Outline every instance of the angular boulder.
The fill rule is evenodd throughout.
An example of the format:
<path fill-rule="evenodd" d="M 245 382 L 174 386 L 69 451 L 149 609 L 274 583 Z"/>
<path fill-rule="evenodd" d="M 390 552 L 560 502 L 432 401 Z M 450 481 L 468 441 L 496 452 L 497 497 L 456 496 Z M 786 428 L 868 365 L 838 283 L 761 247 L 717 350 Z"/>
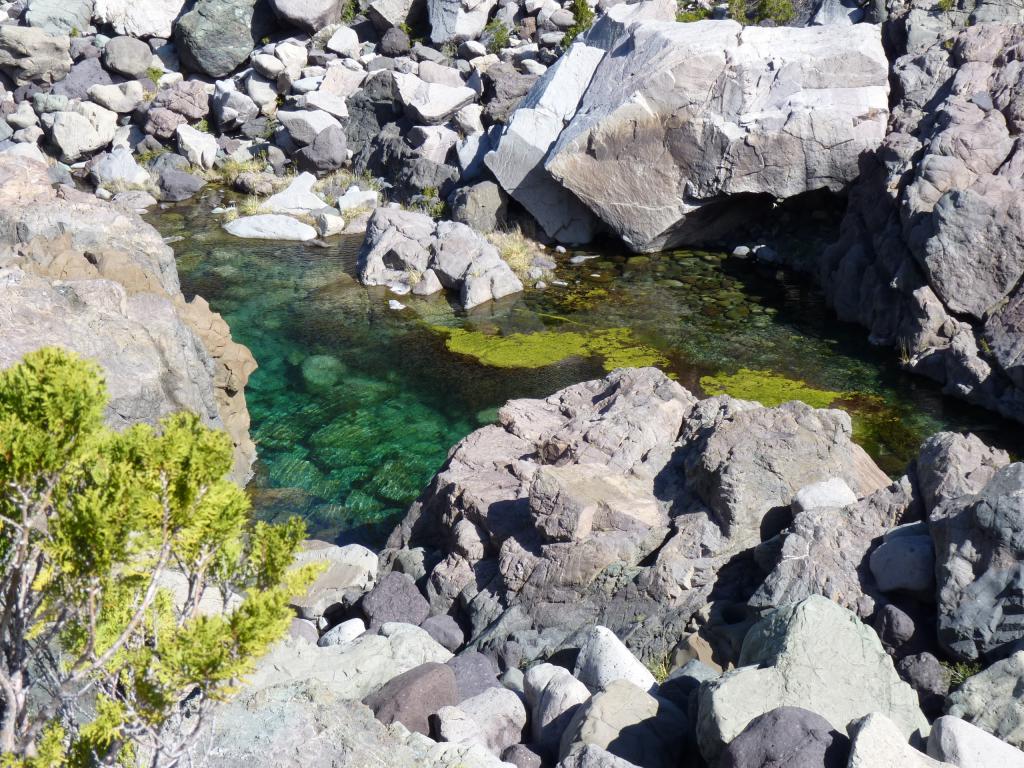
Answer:
<path fill-rule="evenodd" d="M 950 500 L 938 506 L 931 514 L 928 525 L 935 548 L 939 642 L 950 652 L 963 659 L 1004 654 L 1024 638 L 1024 621 L 1018 611 L 1024 597 L 1024 585 L 1021 578 L 1024 558 L 1024 464 L 1015 463 L 999 469 L 978 493 Z"/>
<path fill-rule="evenodd" d="M 192 9 L 179 18 L 174 27 L 175 40 L 182 63 L 187 69 L 218 78 L 228 75 L 246 61 L 259 40 L 273 28 L 273 17 L 266 0 L 198 0 Z"/>
<path fill-rule="evenodd" d="M 1018 651 L 1009 657 L 995 663 L 969 678 L 947 697 L 946 714 L 963 720 L 995 736 L 1018 749 L 1024 749 L 1024 702 L 1019 693 L 1024 685 L 1024 651 Z"/>
<path fill-rule="evenodd" d="M 317 32 L 327 26 L 339 22 L 341 15 L 342 0 L 269 0 L 271 6 L 278 17 L 287 24 L 311 33 Z"/>
<path fill-rule="evenodd" d="M 654 696 L 625 680 L 616 680 L 592 697 L 576 711 L 561 739 L 560 758 L 566 759 L 578 744 L 594 745 L 641 768 L 674 768 L 680 764 L 687 727 L 687 716 L 672 703 Z"/>
<path fill-rule="evenodd" d="M 10 77 L 17 86 L 33 83 L 50 84 L 59 82 L 71 70 L 70 39 L 67 34 L 51 35 L 43 29 L 32 27 L 21 27 L 10 24 L 0 26 L 0 71 Z"/>
<path fill-rule="evenodd" d="M 916 734 L 927 734 L 929 724 L 919 707 L 916 693 L 899 677 L 873 630 L 859 621 L 855 615 L 822 596 L 813 596 L 775 610 L 751 629 L 745 638 L 737 669 L 701 686 L 697 737 L 701 752 L 707 761 L 716 762 L 726 745 L 742 732 L 754 718 L 780 706 L 800 706 L 821 716 L 841 733 L 855 720 L 876 711 L 887 715 L 905 742 Z"/>
<path fill-rule="evenodd" d="M 727 205 L 729 196 L 758 194 L 787 199 L 814 190 L 840 191 L 857 177 L 859 155 L 876 148 L 885 136 L 888 108 L 888 66 L 878 26 L 743 27 L 729 20 L 671 24 L 648 22 L 631 25 L 613 55 L 605 56 L 594 72 L 576 113 L 547 155 L 544 168 L 561 185 L 578 197 L 633 250 L 650 251 L 713 236 L 720 203 Z"/>
<path fill-rule="evenodd" d="M 95 0 L 94 17 L 101 23 L 110 25 L 120 34 L 140 38 L 156 37 L 161 38 L 171 38 L 174 23 L 188 4 L 187 0 L 147 0 L 140 2 L 133 0 Z"/>

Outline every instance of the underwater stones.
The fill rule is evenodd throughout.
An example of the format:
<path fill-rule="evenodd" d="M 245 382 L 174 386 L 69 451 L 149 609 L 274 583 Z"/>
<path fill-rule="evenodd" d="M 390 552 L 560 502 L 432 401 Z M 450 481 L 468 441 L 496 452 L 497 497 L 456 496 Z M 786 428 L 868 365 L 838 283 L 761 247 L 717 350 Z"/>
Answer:
<path fill-rule="evenodd" d="M 800 706 L 822 716 L 840 733 L 855 720 L 875 711 L 888 716 L 905 742 L 917 733 L 926 734 L 929 725 L 918 705 L 917 694 L 900 679 L 874 631 L 849 612 L 826 598 L 814 596 L 772 611 L 746 634 L 737 669 L 701 686 L 697 736 L 702 755 L 710 762 L 716 761 L 726 746 L 756 717 L 780 706 Z"/>
<path fill-rule="evenodd" d="M 315 239 L 317 235 L 315 228 L 288 216 L 273 214 L 262 214 L 254 216 L 242 217 L 225 224 L 224 228 L 228 233 L 240 238 L 274 240 L 284 240 L 307 241 Z"/>
<path fill-rule="evenodd" d="M 306 358 L 301 365 L 301 370 L 303 381 L 308 388 L 318 391 L 325 391 L 329 390 L 342 381 L 346 373 L 346 367 L 336 357 L 329 355 L 315 355 Z"/>

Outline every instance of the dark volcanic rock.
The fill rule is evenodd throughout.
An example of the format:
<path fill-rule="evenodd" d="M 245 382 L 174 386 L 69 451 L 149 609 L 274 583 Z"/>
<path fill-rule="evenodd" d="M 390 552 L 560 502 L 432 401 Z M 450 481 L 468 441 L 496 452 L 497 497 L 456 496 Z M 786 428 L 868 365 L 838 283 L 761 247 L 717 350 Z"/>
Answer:
<path fill-rule="evenodd" d="M 725 748 L 720 760 L 720 768 L 845 768 L 850 747 L 848 738 L 834 729 L 830 723 L 818 714 L 796 707 L 780 707 L 756 718 Z"/>

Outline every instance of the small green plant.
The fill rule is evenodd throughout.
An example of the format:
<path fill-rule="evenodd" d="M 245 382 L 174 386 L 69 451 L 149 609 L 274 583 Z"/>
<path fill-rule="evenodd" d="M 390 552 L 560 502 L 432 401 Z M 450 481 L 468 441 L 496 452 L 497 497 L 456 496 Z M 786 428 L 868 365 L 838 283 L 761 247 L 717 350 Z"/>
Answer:
<path fill-rule="evenodd" d="M 517 226 L 508 230 L 492 232 L 487 235 L 488 241 L 496 247 L 501 257 L 521 280 L 526 280 L 536 251 L 534 247 Z"/>
<path fill-rule="evenodd" d="M 968 679 L 981 672 L 983 668 L 980 661 L 976 661 L 942 662 L 942 666 L 946 670 L 950 677 L 950 684 L 951 688 L 956 688 L 964 684 Z"/>
<path fill-rule="evenodd" d="M 195 129 L 201 132 L 206 133 L 210 133 L 210 125 L 207 119 L 203 118 L 194 125 Z"/>
<path fill-rule="evenodd" d="M 415 199 L 412 207 L 430 216 L 435 219 L 439 219 L 443 218 L 446 212 L 446 205 L 445 201 L 441 199 L 439 191 L 436 187 L 426 187 L 422 191 Z"/>
<path fill-rule="evenodd" d="M 306 530 L 298 517 L 279 527 L 251 521 L 247 494 L 226 477 L 233 463 L 233 446 L 227 434 L 207 428 L 195 414 L 179 413 L 162 418 L 158 430 L 142 424 L 117 433 L 103 425 L 108 395 L 98 366 L 63 350 L 48 347 L 26 355 L 20 363 L 0 373 L 0 629 L 0 764 L 7 768 L 41 768 L 134 765 L 142 753 L 150 766 L 177 765 L 215 704 L 229 697 L 260 656 L 286 632 L 293 614 L 288 601 L 308 585 L 317 570 L 292 565 Z M 222 607 L 209 609 L 213 597 Z"/>
<path fill-rule="evenodd" d="M 682 23 L 687 23 L 705 20 L 711 17 L 711 11 L 703 7 L 699 7 L 691 10 L 681 10 L 677 12 L 676 21 Z"/>
<path fill-rule="evenodd" d="M 485 26 L 483 36 L 488 39 L 487 49 L 489 53 L 497 54 L 503 49 L 508 47 L 510 43 L 510 31 L 506 25 L 498 19 L 493 19 Z"/>
<path fill-rule="evenodd" d="M 646 666 L 659 684 L 665 682 L 668 678 L 671 672 L 668 658 L 666 657 L 654 661 L 648 662 Z"/>
<path fill-rule="evenodd" d="M 757 17 L 758 21 L 771 21 L 780 26 L 787 24 L 795 18 L 796 13 L 791 0 L 760 0 L 757 12 Z"/>
<path fill-rule="evenodd" d="M 360 8 L 358 0 L 348 0 L 343 6 L 341 14 L 341 22 L 345 24 L 349 24 L 359 15 Z"/>
<path fill-rule="evenodd" d="M 728 0 L 728 8 L 727 13 L 730 18 L 742 24 L 748 23 L 748 16 L 746 4 L 746 0 Z"/>
<path fill-rule="evenodd" d="M 70 38 L 77 38 L 81 37 L 81 31 L 76 27 L 72 27 L 69 34 Z"/>
<path fill-rule="evenodd" d="M 263 208 L 263 202 L 257 195 L 249 195 L 237 206 L 240 213 L 245 216 L 254 216 L 261 213 Z"/>
<path fill-rule="evenodd" d="M 936 6 L 938 10 L 944 13 L 949 13 L 956 9 L 957 5 L 956 0 L 938 0 Z"/>
<path fill-rule="evenodd" d="M 448 41 L 441 46 L 441 53 L 448 59 L 453 60 L 458 57 L 458 44 L 454 41 Z"/>
<path fill-rule="evenodd" d="M 147 150 L 138 154 L 136 158 L 137 162 L 141 165 L 147 165 L 151 163 L 161 156 L 170 152 L 170 150 L 166 147 L 161 146 L 160 148 Z"/>
<path fill-rule="evenodd" d="M 147 69 L 146 73 L 146 77 L 155 84 L 158 84 L 161 78 L 165 74 L 163 69 L 154 66 Z"/>
<path fill-rule="evenodd" d="M 595 19 L 595 13 L 586 0 L 573 0 L 572 10 L 575 21 L 574 25 L 568 29 L 563 38 L 562 43 L 563 47 L 568 47 L 575 40 L 577 36 L 588 31 L 593 24 Z"/>

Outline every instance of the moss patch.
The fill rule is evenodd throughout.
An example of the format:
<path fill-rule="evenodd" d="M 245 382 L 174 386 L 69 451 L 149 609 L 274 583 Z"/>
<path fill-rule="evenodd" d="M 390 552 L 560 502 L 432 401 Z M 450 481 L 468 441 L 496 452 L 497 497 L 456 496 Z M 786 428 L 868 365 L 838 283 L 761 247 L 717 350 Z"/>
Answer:
<path fill-rule="evenodd" d="M 610 370 L 621 367 L 668 366 L 668 360 L 657 350 L 637 342 L 630 329 L 618 328 L 600 330 L 584 333 L 569 331 L 548 331 L 494 335 L 462 329 L 434 326 L 435 330 L 445 335 L 447 349 L 453 353 L 472 357 L 485 365 L 502 368 L 541 368 L 574 357 L 602 357 L 605 370 Z"/>
<path fill-rule="evenodd" d="M 727 394 L 739 399 L 756 401 L 768 407 L 773 407 L 792 400 L 799 400 L 817 408 L 826 408 L 837 400 L 850 397 L 852 393 L 847 393 L 813 388 L 801 380 L 791 379 L 775 372 L 742 368 L 734 374 L 720 374 L 713 376 L 705 376 L 700 379 L 701 388 L 710 396 Z"/>

